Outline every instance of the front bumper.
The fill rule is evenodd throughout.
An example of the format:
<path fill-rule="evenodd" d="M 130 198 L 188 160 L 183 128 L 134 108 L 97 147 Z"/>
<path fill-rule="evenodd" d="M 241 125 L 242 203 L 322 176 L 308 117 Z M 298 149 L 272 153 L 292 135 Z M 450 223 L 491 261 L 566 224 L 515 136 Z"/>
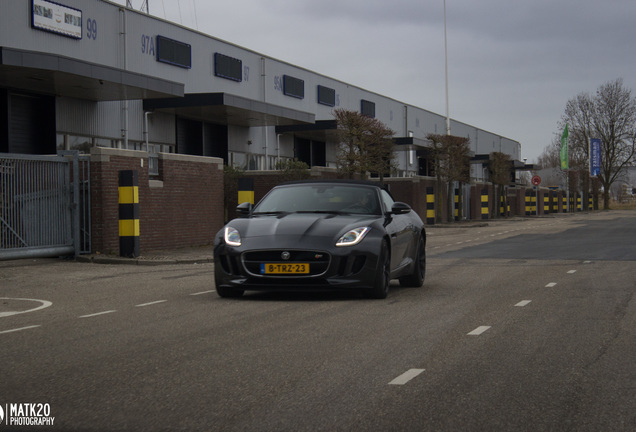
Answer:
<path fill-rule="evenodd" d="M 215 281 L 218 286 L 246 290 L 302 290 L 347 289 L 368 289 L 374 286 L 378 260 L 377 251 L 373 251 L 369 242 L 363 247 L 320 249 L 305 249 L 278 247 L 250 249 L 246 250 L 221 244 L 215 248 Z M 309 274 L 270 275 L 261 273 L 260 266 L 266 263 L 283 264 L 308 263 L 310 268 Z M 289 257 L 286 261 L 282 257 L 283 253 L 288 253 Z"/>

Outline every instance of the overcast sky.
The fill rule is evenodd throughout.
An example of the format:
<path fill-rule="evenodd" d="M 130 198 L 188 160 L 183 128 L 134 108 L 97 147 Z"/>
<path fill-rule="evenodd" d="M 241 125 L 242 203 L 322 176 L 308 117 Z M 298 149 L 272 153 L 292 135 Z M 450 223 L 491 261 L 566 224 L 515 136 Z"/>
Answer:
<path fill-rule="evenodd" d="M 620 77 L 636 96 L 636 0 L 446 0 L 447 17 L 450 117 L 457 120 L 520 142 L 522 146 L 522 157 L 534 162 L 558 132 L 558 123 L 567 101 L 583 91 L 594 94 L 599 86 Z M 442 115 L 446 114 L 444 52 L 444 0 L 248 0 L 226 1 L 194 0 L 149 0 L 150 13 L 269 56 Z M 135 9 L 140 9 L 143 0 L 131 0 Z"/>

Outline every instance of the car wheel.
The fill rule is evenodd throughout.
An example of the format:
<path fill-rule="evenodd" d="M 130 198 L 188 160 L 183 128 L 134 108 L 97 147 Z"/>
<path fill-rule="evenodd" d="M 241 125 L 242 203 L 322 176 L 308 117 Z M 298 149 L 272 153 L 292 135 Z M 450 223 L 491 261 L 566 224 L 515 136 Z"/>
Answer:
<path fill-rule="evenodd" d="M 244 293 L 244 290 L 242 290 L 230 288 L 220 286 L 216 288 L 216 290 L 218 295 L 223 298 L 237 298 L 241 297 Z"/>
<path fill-rule="evenodd" d="M 376 299 L 383 299 L 387 297 L 389 289 L 390 279 L 390 253 L 386 239 L 383 239 L 381 245 L 378 263 L 378 267 L 375 280 L 375 286 L 367 292 L 368 297 Z"/>
<path fill-rule="evenodd" d="M 416 256 L 414 260 L 414 266 L 413 273 L 407 276 L 399 278 L 400 285 L 404 287 L 422 287 L 425 277 L 426 265 L 425 242 L 421 237 L 418 243 Z"/>

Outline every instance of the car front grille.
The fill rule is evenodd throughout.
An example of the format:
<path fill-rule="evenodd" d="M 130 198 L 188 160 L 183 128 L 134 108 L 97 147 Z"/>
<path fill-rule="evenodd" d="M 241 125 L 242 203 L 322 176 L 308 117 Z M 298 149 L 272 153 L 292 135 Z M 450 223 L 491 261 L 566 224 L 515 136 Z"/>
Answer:
<path fill-rule="evenodd" d="M 320 251 L 294 250 L 284 250 L 273 250 L 255 251 L 247 252 L 242 255 L 242 259 L 244 267 L 251 275 L 269 277 L 309 277 L 323 275 L 329 267 L 331 258 L 330 254 Z M 305 263 L 309 264 L 309 273 L 305 274 L 285 274 L 265 275 L 261 273 L 261 264 L 294 264 L 296 263 Z"/>

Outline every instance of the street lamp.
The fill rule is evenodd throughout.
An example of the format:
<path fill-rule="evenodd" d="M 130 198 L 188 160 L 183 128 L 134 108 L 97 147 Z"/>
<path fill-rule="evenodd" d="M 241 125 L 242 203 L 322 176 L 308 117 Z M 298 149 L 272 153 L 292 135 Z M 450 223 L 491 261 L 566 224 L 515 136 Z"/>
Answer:
<path fill-rule="evenodd" d="M 446 0 L 444 0 L 444 34 L 445 56 L 445 82 L 446 104 L 446 131 L 447 135 L 451 135 L 450 127 L 449 104 L 449 97 L 448 74 L 448 61 L 447 46 L 446 13 Z"/>

